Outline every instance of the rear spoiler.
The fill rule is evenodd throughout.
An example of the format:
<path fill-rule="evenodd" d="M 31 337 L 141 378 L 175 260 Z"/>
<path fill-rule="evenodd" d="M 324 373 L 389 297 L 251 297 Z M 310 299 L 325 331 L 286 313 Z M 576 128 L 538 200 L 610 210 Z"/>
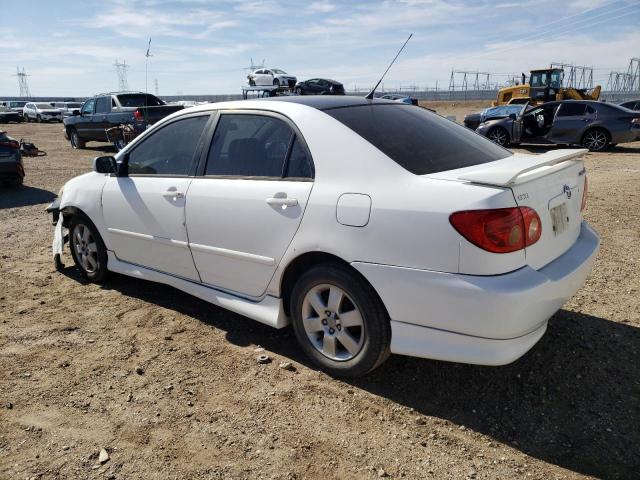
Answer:
<path fill-rule="evenodd" d="M 565 162 L 578 159 L 589 151 L 586 149 L 568 149 L 564 150 L 553 150 L 540 155 L 518 154 L 487 164 L 478 165 L 477 169 L 466 172 L 457 179 L 480 184 L 508 187 L 543 176 L 550 173 L 548 166 L 555 171 L 561 169 L 568 165 L 559 165 Z"/>

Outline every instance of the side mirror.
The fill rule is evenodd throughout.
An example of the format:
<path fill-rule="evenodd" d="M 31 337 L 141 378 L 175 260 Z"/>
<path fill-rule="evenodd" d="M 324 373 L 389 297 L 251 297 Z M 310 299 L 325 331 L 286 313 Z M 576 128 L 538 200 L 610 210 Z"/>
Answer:
<path fill-rule="evenodd" d="M 73 110 L 72 113 L 73 116 L 78 116 L 80 115 L 80 111 L 78 110 Z"/>
<path fill-rule="evenodd" d="M 511 113 L 509 116 L 510 119 L 512 120 L 516 120 L 517 117 L 515 113 Z"/>
<path fill-rule="evenodd" d="M 98 173 L 107 174 L 115 173 L 119 170 L 115 158 L 112 156 L 102 156 L 94 158 L 93 163 L 93 170 Z"/>

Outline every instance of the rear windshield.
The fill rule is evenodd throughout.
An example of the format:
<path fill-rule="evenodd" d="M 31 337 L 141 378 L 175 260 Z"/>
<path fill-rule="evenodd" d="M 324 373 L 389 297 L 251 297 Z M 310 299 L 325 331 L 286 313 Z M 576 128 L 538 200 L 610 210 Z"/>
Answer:
<path fill-rule="evenodd" d="M 123 94 L 117 96 L 120 103 L 122 107 L 132 107 L 151 106 L 155 106 L 164 105 L 163 101 L 152 95 L 148 94 Z"/>
<path fill-rule="evenodd" d="M 357 133 L 380 150 L 405 169 L 417 175 L 429 174 L 481 164 L 509 157 L 512 153 L 462 126 L 420 107 L 402 104 L 375 104 L 369 105 L 330 109 L 324 111 Z"/>

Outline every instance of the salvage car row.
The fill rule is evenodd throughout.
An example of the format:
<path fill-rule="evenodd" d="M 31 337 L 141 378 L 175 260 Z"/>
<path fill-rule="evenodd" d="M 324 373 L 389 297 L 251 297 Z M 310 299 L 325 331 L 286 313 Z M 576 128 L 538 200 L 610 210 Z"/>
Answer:
<path fill-rule="evenodd" d="M 640 102 L 633 101 L 622 105 L 586 100 L 567 100 L 549 102 L 534 106 L 527 103 L 523 105 L 515 104 L 492 107 L 465 117 L 464 125 L 502 146 L 516 145 L 522 143 L 542 145 L 580 145 L 592 151 L 602 151 L 618 144 L 640 140 L 640 112 L 627 107 L 640 107 Z"/>

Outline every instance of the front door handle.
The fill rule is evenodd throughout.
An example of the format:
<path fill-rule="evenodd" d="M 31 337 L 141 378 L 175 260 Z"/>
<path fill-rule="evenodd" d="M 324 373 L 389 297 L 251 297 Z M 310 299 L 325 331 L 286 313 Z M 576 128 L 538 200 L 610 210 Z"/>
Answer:
<path fill-rule="evenodd" d="M 184 197 L 184 193 L 177 190 L 175 187 L 171 187 L 161 194 L 165 197 L 168 198 L 172 198 L 176 199 Z"/>
<path fill-rule="evenodd" d="M 266 203 L 272 206 L 281 206 L 286 207 L 291 206 L 289 207 L 297 206 L 298 204 L 298 200 L 293 198 L 284 198 L 272 197 L 266 199 Z"/>

